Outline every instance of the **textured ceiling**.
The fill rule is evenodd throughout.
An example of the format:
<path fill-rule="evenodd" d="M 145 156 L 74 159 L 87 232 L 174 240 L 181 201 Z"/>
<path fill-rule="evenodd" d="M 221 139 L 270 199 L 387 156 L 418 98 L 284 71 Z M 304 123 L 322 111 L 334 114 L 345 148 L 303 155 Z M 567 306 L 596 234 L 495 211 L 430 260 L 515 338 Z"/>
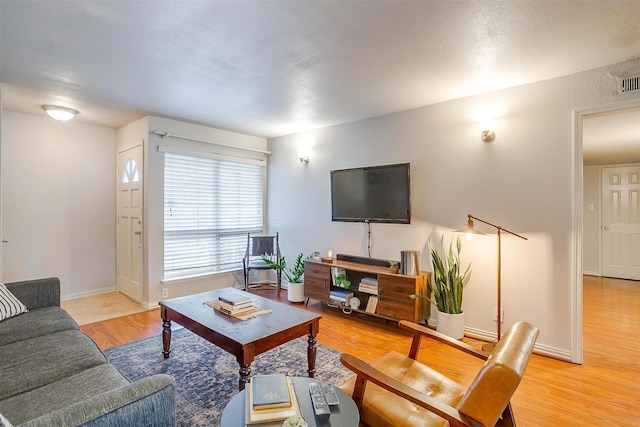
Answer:
<path fill-rule="evenodd" d="M 80 110 L 79 122 L 118 127 L 149 114 L 195 122 L 265 137 L 272 137 L 400 111 L 475 94 L 557 77 L 640 57 L 640 1 L 515 1 L 55 1 L 22 1 L 0 0 L 0 80 L 3 85 L 3 109 L 39 114 L 42 103 L 60 104 Z"/>

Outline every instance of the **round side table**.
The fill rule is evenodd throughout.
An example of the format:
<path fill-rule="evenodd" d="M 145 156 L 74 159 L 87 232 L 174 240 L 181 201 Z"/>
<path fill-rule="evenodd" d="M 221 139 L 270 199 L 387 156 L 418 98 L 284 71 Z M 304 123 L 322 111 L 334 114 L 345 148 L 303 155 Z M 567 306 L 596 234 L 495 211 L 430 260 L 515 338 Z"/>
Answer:
<path fill-rule="evenodd" d="M 323 422 L 315 418 L 308 387 L 311 382 L 326 383 L 317 379 L 304 377 L 291 377 L 292 382 L 300 408 L 303 417 L 310 427 L 327 427 L 331 426 L 348 427 L 358 427 L 360 418 L 358 410 L 352 398 L 337 387 L 335 389 L 338 395 L 340 403 L 331 407 L 331 414 L 329 418 Z M 224 408 L 221 419 L 221 427 L 245 427 L 245 391 L 243 390 L 234 396 Z M 282 425 L 275 422 L 273 425 Z"/>

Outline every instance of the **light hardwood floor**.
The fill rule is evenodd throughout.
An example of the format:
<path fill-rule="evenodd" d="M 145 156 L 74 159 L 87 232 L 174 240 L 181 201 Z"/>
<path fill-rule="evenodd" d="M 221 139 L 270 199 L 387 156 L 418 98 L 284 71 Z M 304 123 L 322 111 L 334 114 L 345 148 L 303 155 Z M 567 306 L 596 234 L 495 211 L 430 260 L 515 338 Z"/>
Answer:
<path fill-rule="evenodd" d="M 61 305 L 74 319 L 78 324 L 82 325 L 141 312 L 148 310 L 137 302 L 118 292 L 108 292 L 77 299 L 62 301 Z"/>
<path fill-rule="evenodd" d="M 640 347 L 638 343 L 640 332 L 640 282 L 584 276 L 584 364 L 576 365 L 537 355 L 533 356 L 523 380 L 512 401 L 518 426 L 579 426 L 592 427 L 610 425 L 635 427 L 640 425 L 640 418 L 637 407 L 640 400 Z M 411 339 L 393 324 L 352 314 L 348 316 L 312 301 L 306 309 L 322 313 L 322 318 L 318 343 L 340 351 L 353 354 L 366 361 L 373 361 L 391 349 L 407 353 Z M 81 328 L 96 341 L 101 348 L 108 348 L 161 333 L 161 324 L 158 309 L 86 325 Z M 419 359 L 461 383 L 469 385 L 481 364 L 477 359 L 455 352 L 439 343 L 423 342 Z M 267 297 L 274 294 L 273 290 L 258 293 Z M 288 304 L 285 291 L 279 300 Z M 465 338 L 472 346 L 482 343 Z M 305 305 L 295 304 L 301 308 Z"/>

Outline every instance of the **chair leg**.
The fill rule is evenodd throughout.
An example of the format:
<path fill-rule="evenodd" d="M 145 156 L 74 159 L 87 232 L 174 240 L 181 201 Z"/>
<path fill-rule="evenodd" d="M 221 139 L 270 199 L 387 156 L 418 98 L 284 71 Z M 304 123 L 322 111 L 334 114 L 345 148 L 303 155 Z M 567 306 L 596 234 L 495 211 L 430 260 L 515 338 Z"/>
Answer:
<path fill-rule="evenodd" d="M 243 262 L 243 267 L 244 285 L 244 290 L 245 292 L 248 291 L 248 277 L 249 273 L 244 259 Z"/>
<path fill-rule="evenodd" d="M 504 410 L 502 414 L 502 418 L 499 422 L 498 425 L 502 426 L 503 427 L 516 427 L 516 425 L 511 406 L 510 402 Z"/>

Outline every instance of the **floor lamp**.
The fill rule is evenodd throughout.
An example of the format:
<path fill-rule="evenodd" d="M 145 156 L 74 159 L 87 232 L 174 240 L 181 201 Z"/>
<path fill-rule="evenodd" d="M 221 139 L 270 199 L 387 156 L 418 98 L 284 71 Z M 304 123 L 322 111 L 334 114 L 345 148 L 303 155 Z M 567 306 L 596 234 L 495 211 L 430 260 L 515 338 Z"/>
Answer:
<path fill-rule="evenodd" d="M 478 235 L 485 235 L 487 234 L 475 230 L 473 222 L 474 219 L 497 229 L 497 238 L 498 244 L 497 251 L 497 338 L 496 343 L 488 343 L 483 346 L 483 350 L 488 351 L 492 351 L 496 344 L 501 338 L 501 325 L 502 321 L 501 316 L 501 232 L 506 232 L 522 239 L 527 240 L 527 238 L 502 227 L 468 214 L 467 228 L 462 230 L 456 230 L 460 233 L 464 233 L 469 237 L 475 234 Z"/>

